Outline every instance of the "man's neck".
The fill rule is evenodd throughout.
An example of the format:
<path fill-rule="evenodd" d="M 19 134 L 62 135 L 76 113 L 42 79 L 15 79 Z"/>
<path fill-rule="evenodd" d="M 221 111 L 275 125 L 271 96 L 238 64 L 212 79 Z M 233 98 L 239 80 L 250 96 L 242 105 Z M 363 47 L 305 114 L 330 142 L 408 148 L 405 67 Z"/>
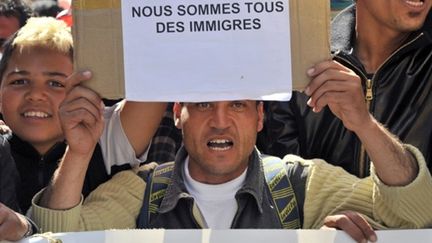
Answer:
<path fill-rule="evenodd" d="M 365 68 L 368 73 L 375 73 L 380 66 L 399 48 L 400 48 L 409 36 L 411 33 L 398 32 L 379 23 L 357 10 L 356 31 L 354 52 Z"/>
<path fill-rule="evenodd" d="M 393 52 L 400 48 L 406 39 L 408 38 L 409 34 L 405 34 L 393 37 L 380 35 L 371 35 L 371 33 L 367 33 L 358 30 L 357 34 L 354 49 L 355 54 L 365 68 L 367 73 L 375 73 L 380 66 L 391 56 Z"/>

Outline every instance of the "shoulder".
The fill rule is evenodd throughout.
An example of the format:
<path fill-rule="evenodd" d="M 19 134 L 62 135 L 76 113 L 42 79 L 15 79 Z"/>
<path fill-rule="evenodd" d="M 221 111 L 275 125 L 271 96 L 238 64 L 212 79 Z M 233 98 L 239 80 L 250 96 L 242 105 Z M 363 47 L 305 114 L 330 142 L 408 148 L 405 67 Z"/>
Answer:
<path fill-rule="evenodd" d="M 282 159 L 286 166 L 288 175 L 292 178 L 298 178 L 296 179 L 306 180 L 309 174 L 310 169 L 315 165 L 313 160 L 306 160 L 299 156 L 291 154 L 287 154 L 289 155 L 285 155 L 283 159 Z"/>
<path fill-rule="evenodd" d="M 148 182 L 149 178 L 150 175 L 154 175 L 155 170 L 156 171 L 160 171 L 156 173 L 160 175 L 162 171 L 169 172 L 171 172 L 174 166 L 174 162 L 167 162 L 159 165 L 155 162 L 150 162 L 152 163 L 147 163 L 136 168 L 134 168 L 134 170 L 139 177 L 146 182 Z"/>
<path fill-rule="evenodd" d="M 4 160 L 6 158 L 11 158 L 11 154 L 9 140 L 8 142 L 9 136 L 5 135 L 0 135 L 0 160 Z"/>
<path fill-rule="evenodd" d="M 305 159 L 297 155 L 289 154 L 284 157 L 283 160 L 286 164 L 289 175 L 300 178 L 310 180 L 311 177 L 321 176 L 325 175 L 332 176 L 344 176 L 347 174 L 354 177 L 348 173 L 341 167 L 330 164 L 324 160 L 315 158 L 313 159 Z"/>
<path fill-rule="evenodd" d="M 315 165 L 315 160 L 308 160 L 301 157 L 297 155 L 292 154 L 288 154 L 284 156 L 282 160 L 288 167 L 293 168 L 299 168 L 307 169 L 312 166 Z"/>
<path fill-rule="evenodd" d="M 263 163 L 264 167 L 269 166 L 271 162 L 278 162 L 282 164 L 285 168 L 288 176 L 291 180 L 295 178 L 300 180 L 304 180 L 307 178 L 311 166 L 314 166 L 314 161 L 312 160 L 306 160 L 296 155 L 290 154 L 288 154 L 282 159 L 279 158 L 274 156 L 264 155 L 261 156 Z"/>
<path fill-rule="evenodd" d="M 9 146 L 9 142 L 8 142 L 10 135 L 6 134 L 0 134 L 0 147 L 7 147 Z"/>

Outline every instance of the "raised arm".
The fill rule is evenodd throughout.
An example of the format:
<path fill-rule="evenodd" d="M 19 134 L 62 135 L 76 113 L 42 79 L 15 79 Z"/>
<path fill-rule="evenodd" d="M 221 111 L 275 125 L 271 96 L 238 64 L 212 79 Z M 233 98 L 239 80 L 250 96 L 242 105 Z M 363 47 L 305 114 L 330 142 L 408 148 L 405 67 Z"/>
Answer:
<path fill-rule="evenodd" d="M 96 230 L 111 228 L 130 228 L 135 226 L 135 220 L 141 205 L 145 182 L 131 171 L 120 172 L 107 182 L 99 187 L 87 198 L 90 202 L 81 207 L 82 199 L 81 193 L 87 168 L 95 147 L 104 129 L 104 107 L 100 98 L 94 91 L 81 85 L 81 82 L 89 79 L 91 75 L 88 71 L 83 73 L 75 73 L 70 79 L 69 90 L 65 99 L 60 106 L 59 113 L 62 127 L 68 146 L 64 156 L 49 185 L 44 191 L 36 195 L 33 202 L 33 218 L 44 230 L 61 231 Z M 137 154 L 144 152 L 151 138 L 159 123 L 160 118 L 150 118 L 146 120 L 148 124 L 143 124 L 142 119 L 146 117 L 159 116 L 158 110 L 164 111 L 164 104 L 132 103 L 127 102 L 122 108 L 120 117 L 124 132 L 132 142 L 135 149 L 141 147 Z M 45 213 L 53 213 L 58 220 L 52 220 L 52 217 L 44 217 Z M 106 140 L 113 140 L 113 134 L 106 136 Z"/>
<path fill-rule="evenodd" d="M 62 161 L 54 174 L 51 182 L 46 189 L 43 195 L 41 203 L 44 206 L 55 209 L 65 209 L 74 207 L 81 201 L 81 193 L 87 168 L 95 147 L 102 133 L 104 124 L 103 115 L 103 104 L 99 96 L 92 90 L 78 84 L 90 77 L 90 73 L 86 72 L 75 74 L 69 79 L 67 96 L 61 104 L 59 108 L 59 116 L 64 135 L 68 146 Z"/>
<path fill-rule="evenodd" d="M 166 108 L 167 103 L 151 102 L 142 102 L 126 101 L 125 105 L 122 110 L 120 114 L 121 121 L 123 129 L 130 143 L 135 151 L 135 155 L 141 156 L 147 149 L 150 143 L 151 139 L 154 135 L 161 121 L 163 115 Z"/>
<path fill-rule="evenodd" d="M 412 155 L 404 148 L 399 140 L 389 132 L 377 121 L 373 117 L 369 112 L 365 100 L 360 77 L 351 70 L 335 61 L 323 61 L 307 71 L 312 80 L 304 92 L 311 97 L 307 104 L 312 107 L 315 112 L 319 112 L 323 107 L 328 106 L 331 110 L 343 123 L 346 128 L 356 133 L 374 164 L 376 173 L 384 184 L 392 186 L 401 186 L 409 184 L 418 175 L 418 166 Z"/>

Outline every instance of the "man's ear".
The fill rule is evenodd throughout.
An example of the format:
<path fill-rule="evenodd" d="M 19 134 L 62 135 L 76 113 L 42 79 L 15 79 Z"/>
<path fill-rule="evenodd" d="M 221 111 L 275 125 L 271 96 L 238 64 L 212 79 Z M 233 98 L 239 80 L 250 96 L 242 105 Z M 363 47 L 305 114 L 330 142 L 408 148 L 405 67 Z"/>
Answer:
<path fill-rule="evenodd" d="M 257 128 L 257 132 L 259 132 L 263 129 L 264 119 L 264 105 L 262 101 L 259 101 L 259 104 L 257 105 L 258 119 Z"/>
<path fill-rule="evenodd" d="M 176 102 L 175 104 L 174 102 L 173 110 L 174 122 L 175 126 L 179 129 L 182 129 L 180 119 L 181 115 L 181 111 L 182 105 L 180 103 Z"/>

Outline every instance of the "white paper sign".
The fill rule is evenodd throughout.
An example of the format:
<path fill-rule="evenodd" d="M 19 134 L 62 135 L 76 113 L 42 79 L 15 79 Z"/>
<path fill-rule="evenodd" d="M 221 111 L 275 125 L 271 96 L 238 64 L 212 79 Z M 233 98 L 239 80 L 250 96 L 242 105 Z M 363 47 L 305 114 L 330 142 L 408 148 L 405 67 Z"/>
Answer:
<path fill-rule="evenodd" d="M 50 243 L 49 239 L 61 239 L 63 243 L 82 243 L 86 242 L 97 243 L 185 243 L 237 243 L 241 242 L 254 243 L 261 243 L 265 242 L 274 243 L 352 243 L 356 242 L 343 231 L 329 230 L 260 230 L 254 229 L 232 230 L 161 230 L 119 230 L 53 234 L 54 235 L 37 236 L 19 241 L 19 243 Z M 386 230 L 376 231 L 378 238 L 378 242 L 383 243 L 432 242 L 432 229 L 423 229 L 421 230 Z"/>
<path fill-rule="evenodd" d="M 247 99 L 270 100 L 288 100 L 291 95 L 291 64 L 289 10 L 288 0 L 275 0 L 271 1 L 245 0 L 231 1 L 225 0 L 122 0 L 122 12 L 125 78 L 127 100 L 174 101 L 210 101 Z"/>

